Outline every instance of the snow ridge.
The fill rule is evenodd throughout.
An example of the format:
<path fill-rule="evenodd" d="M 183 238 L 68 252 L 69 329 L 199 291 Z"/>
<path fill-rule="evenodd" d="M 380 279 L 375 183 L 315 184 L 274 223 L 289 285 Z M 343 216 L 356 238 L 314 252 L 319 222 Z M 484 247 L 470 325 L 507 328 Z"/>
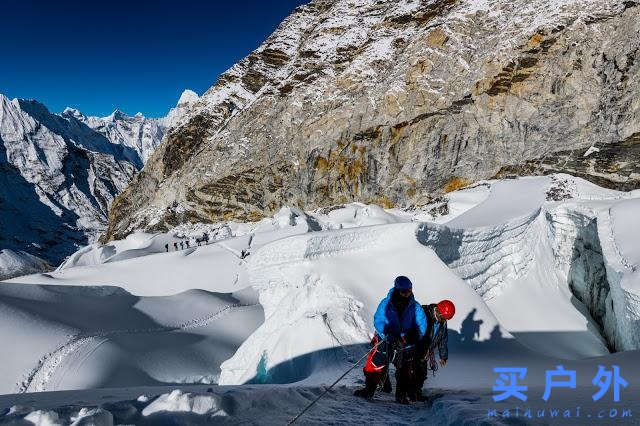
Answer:
<path fill-rule="evenodd" d="M 422 224 L 417 231 L 417 238 L 425 245 L 431 247 L 448 266 L 469 284 L 480 295 L 487 301 L 499 295 L 504 287 L 526 274 L 533 264 L 534 254 L 532 248 L 540 238 L 541 210 L 537 209 L 534 213 L 508 222 L 496 227 L 476 228 L 466 230 L 451 228 L 445 225 Z"/>
<path fill-rule="evenodd" d="M 51 269 L 51 266 L 44 260 L 23 251 L 18 251 L 18 252 L 8 249 L 4 249 L 0 251 L 0 281 L 17 276 L 31 274 L 40 272 L 44 272 Z"/>
<path fill-rule="evenodd" d="M 268 370 L 277 366 L 282 370 L 282 363 L 290 363 L 288 369 L 278 377 L 269 377 L 270 381 L 284 381 L 301 375 L 301 371 L 291 372 L 298 367 L 291 361 L 321 347 L 330 353 L 324 356 L 337 356 L 329 350 L 334 348 L 348 358 L 355 356 L 344 348 L 369 341 L 368 328 L 360 312 L 364 304 L 344 290 L 338 283 L 334 283 L 314 273 L 301 273 L 297 268 L 313 260 L 327 260 L 333 257 L 362 252 L 373 249 L 399 232 L 413 229 L 417 225 L 410 224 L 378 226 L 294 236 L 274 242 L 258 250 L 247 263 L 251 284 L 259 293 L 260 302 L 265 310 L 265 323 L 244 342 L 233 357 L 221 365 L 220 384 L 235 384 L 253 380 L 260 380 L 260 370 Z M 290 341 L 286 338 L 303 324 L 311 330 L 312 341 L 298 341 L 295 347 L 278 347 L 278 341 Z M 310 360 L 306 364 L 310 374 L 316 361 Z"/>

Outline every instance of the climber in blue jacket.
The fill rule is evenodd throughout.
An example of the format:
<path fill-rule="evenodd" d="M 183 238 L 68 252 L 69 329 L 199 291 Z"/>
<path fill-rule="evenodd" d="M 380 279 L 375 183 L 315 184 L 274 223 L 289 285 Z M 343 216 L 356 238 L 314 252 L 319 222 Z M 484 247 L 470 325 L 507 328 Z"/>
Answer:
<path fill-rule="evenodd" d="M 365 379 L 365 388 L 357 390 L 354 394 L 367 398 L 372 398 L 379 383 L 384 380 L 386 391 L 390 391 L 390 385 L 388 381 L 388 366 L 390 358 L 394 358 L 396 367 L 396 401 L 407 405 L 411 382 L 411 371 L 410 352 L 411 345 L 424 338 L 427 328 L 427 318 L 421 305 L 414 299 L 411 280 L 404 276 L 398 276 L 394 281 L 394 286 L 380 303 L 374 316 L 374 326 L 376 333 L 372 341 L 375 348 L 370 354 L 364 367 Z M 377 342 L 381 342 L 376 348 Z"/>
<path fill-rule="evenodd" d="M 395 279 L 393 288 L 389 290 L 387 297 L 380 302 L 374 316 L 374 325 L 376 332 L 380 338 L 390 341 L 396 341 L 405 337 L 413 332 L 417 332 L 420 339 L 425 335 L 427 327 L 427 318 L 422 308 L 421 304 L 416 301 L 412 292 L 412 284 L 408 277 L 400 276 Z"/>

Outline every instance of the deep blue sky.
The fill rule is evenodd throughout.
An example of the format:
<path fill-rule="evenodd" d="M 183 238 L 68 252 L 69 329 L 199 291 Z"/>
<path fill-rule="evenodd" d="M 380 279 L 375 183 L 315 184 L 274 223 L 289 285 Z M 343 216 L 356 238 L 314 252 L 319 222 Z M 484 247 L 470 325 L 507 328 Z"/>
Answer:
<path fill-rule="evenodd" d="M 47 105 L 52 112 L 61 112 L 65 106 L 75 107 L 87 115 L 107 115 L 117 108 L 131 115 L 139 111 L 150 117 L 163 116 L 177 101 L 183 89 L 189 88 L 201 94 L 213 84 L 219 75 L 258 46 L 295 7 L 309 0 L 232 0 L 114 1 L 0 0 L 0 92 L 11 98 L 34 98 Z"/>

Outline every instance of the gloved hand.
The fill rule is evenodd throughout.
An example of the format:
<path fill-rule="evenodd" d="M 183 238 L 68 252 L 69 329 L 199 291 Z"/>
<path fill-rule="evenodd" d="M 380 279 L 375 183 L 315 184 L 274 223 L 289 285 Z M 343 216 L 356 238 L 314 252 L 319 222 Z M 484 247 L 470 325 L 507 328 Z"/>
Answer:
<path fill-rule="evenodd" d="M 401 335 L 398 339 L 396 343 L 397 347 L 400 349 L 402 349 L 406 347 L 408 343 L 407 339 L 406 339 L 405 335 Z"/>
<path fill-rule="evenodd" d="M 372 347 L 376 346 L 380 340 L 380 336 L 379 338 L 378 334 L 374 334 L 373 338 L 371 339 L 371 343 L 370 343 Z"/>
<path fill-rule="evenodd" d="M 439 362 L 442 367 L 446 366 L 447 363 L 447 359 L 440 359 Z"/>

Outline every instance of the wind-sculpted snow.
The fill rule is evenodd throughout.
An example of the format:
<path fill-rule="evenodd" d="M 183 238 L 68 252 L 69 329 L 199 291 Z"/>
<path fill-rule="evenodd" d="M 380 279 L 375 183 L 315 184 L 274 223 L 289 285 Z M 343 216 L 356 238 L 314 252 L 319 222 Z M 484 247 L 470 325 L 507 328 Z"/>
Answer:
<path fill-rule="evenodd" d="M 73 355 L 76 359 L 80 353 L 84 356 L 82 362 L 86 362 L 88 357 L 102 345 L 118 338 L 121 335 L 139 335 L 141 340 L 150 335 L 157 335 L 185 330 L 189 330 L 207 326 L 213 321 L 218 319 L 232 310 L 239 310 L 256 306 L 255 303 L 247 304 L 237 303 L 225 306 L 219 310 L 198 318 L 194 318 L 181 323 L 158 327 L 136 329 L 132 328 L 117 330 L 106 330 L 70 336 L 68 341 L 52 352 L 39 359 L 36 367 L 27 374 L 27 378 L 19 385 L 18 392 L 34 392 L 50 390 L 52 388 L 49 383 L 56 374 L 68 357 Z M 191 380 L 190 375 L 186 378 L 181 380 Z"/>
<path fill-rule="evenodd" d="M 116 288 L 108 295 L 101 289 L 37 286 L 29 286 L 28 292 L 22 285 L 4 284 L 0 290 L 0 308 L 3 312 L 2 339 L 16 342 L 4 351 L 0 392 L 29 392 L 62 389 L 185 382 L 217 382 L 219 364 L 234 353 L 235 349 L 262 320 L 262 313 L 254 294 L 249 290 L 232 294 L 217 294 L 201 291 L 192 291 L 165 298 L 138 298 Z M 27 337 L 42 334 L 42 338 L 32 340 Z M 232 323 L 236 325 L 232 330 L 227 326 Z M 16 340 L 16 332 L 22 337 Z"/>
<path fill-rule="evenodd" d="M 180 240 L 176 238 L 171 238 L 166 235 L 156 235 L 144 233 L 133 233 L 124 240 L 104 245 L 97 243 L 81 248 L 66 259 L 56 270 L 60 271 L 74 267 L 95 265 L 135 258 L 156 253 L 164 252 L 167 244 L 173 246 L 174 241 L 179 242 Z"/>
<path fill-rule="evenodd" d="M 376 259 L 375 253 L 379 246 L 388 247 L 391 241 L 401 239 L 403 227 L 413 227 L 414 238 L 422 245 L 431 248 L 446 265 L 480 295 L 497 315 L 501 324 L 529 348 L 554 356 L 573 359 L 607 354 L 610 349 L 632 348 L 621 344 L 620 336 L 637 335 L 637 330 L 616 314 L 625 310 L 610 308 L 614 293 L 605 274 L 605 261 L 599 248 L 597 213 L 600 203 L 614 203 L 630 194 L 602 190 L 583 181 L 559 175 L 554 177 L 512 180 L 491 183 L 491 193 L 485 201 L 445 225 L 428 224 L 364 227 L 353 231 L 330 232 L 294 237 L 273 243 L 253 255 L 249 263 L 249 273 L 252 285 L 270 290 L 290 286 L 296 289 L 323 285 L 330 288 L 334 284 L 312 270 L 303 275 L 296 267 L 307 270 L 309 265 L 324 259 L 335 259 L 348 254 L 366 254 Z M 282 294 L 280 298 L 266 295 L 265 310 L 276 309 L 285 298 Z M 269 349 L 250 365 L 272 365 L 276 362 L 269 360 Z M 246 365 L 248 357 L 241 349 L 233 366 Z M 229 383 L 240 383 L 235 370 L 231 376 Z M 319 346 L 326 348 L 333 345 L 329 339 Z M 486 224 L 482 227 L 463 227 L 467 224 Z M 560 193 L 565 201 L 553 201 Z"/>
<path fill-rule="evenodd" d="M 98 426 L 117 424 L 133 424 L 144 426 L 161 424 L 218 425 L 254 424 L 267 425 L 283 425 L 288 423 L 312 401 L 324 393 L 326 386 L 308 386 L 250 385 L 214 387 L 181 385 L 149 388 L 129 388 L 86 391 L 74 391 L 44 395 L 41 400 L 34 401 L 34 395 L 0 396 L 0 409 L 8 412 L 0 419 L 10 424 L 19 424 L 25 420 L 37 424 L 48 420 L 55 424 L 89 423 Z M 352 395 L 353 387 L 339 385 L 327 393 L 299 419 L 298 424 L 378 424 L 481 425 L 485 426 L 543 424 L 583 425 L 588 413 L 594 418 L 601 412 L 603 424 L 633 424 L 633 414 L 640 409 L 634 389 L 623 389 L 622 402 L 615 405 L 618 415 L 610 420 L 607 403 L 592 401 L 589 373 L 604 358 L 585 362 L 572 362 L 564 365 L 570 369 L 575 368 L 578 373 L 578 388 L 552 397 L 552 401 L 546 402 L 537 397 L 544 389 L 537 386 L 529 386 L 526 406 L 531 408 L 532 420 L 524 416 L 524 404 L 520 404 L 517 418 L 515 408 L 507 403 L 497 404 L 491 398 L 490 383 L 478 382 L 464 389 L 436 388 L 428 387 L 425 391 L 427 402 L 406 406 L 395 403 L 392 396 L 381 393 L 371 403 Z M 617 360 L 630 384 L 636 382 L 640 378 L 633 366 L 635 353 Z M 488 410 L 507 408 L 511 409 L 509 418 L 487 416 Z M 571 408 L 572 419 L 562 417 L 564 408 Z M 580 418 L 575 418 L 576 408 L 580 406 Z M 537 411 L 544 412 L 544 418 L 536 418 Z M 623 410 L 630 410 L 625 418 L 621 416 Z M 549 410 L 554 410 L 557 414 L 552 418 Z"/>
<path fill-rule="evenodd" d="M 123 240 L 112 241 L 105 244 L 97 243 L 81 248 L 70 256 L 57 270 L 61 271 L 78 266 L 96 265 L 166 252 L 168 244 L 169 251 L 174 251 L 174 244 L 189 241 L 190 247 L 197 246 L 197 240 L 207 233 L 212 243 L 227 240 L 233 240 L 231 252 L 240 257 L 243 250 L 250 251 L 256 249 L 274 240 L 293 235 L 316 231 L 418 221 L 425 219 L 443 221 L 449 220 L 459 215 L 488 196 L 482 188 L 471 188 L 450 194 L 441 200 L 420 209 L 413 209 L 409 211 L 394 209 L 385 210 L 379 206 L 354 203 L 307 213 L 297 208 L 284 207 L 272 217 L 251 223 L 241 223 L 232 221 L 209 224 L 201 223 L 194 224 L 184 223 L 166 233 L 152 233 L 137 232 L 130 234 Z M 218 245 L 228 248 L 229 241 Z M 445 205 L 444 211 L 438 211 Z"/>
<path fill-rule="evenodd" d="M 629 384 L 638 382 L 637 351 L 609 354 L 607 349 L 622 350 L 638 347 L 638 282 L 635 219 L 640 211 L 639 194 L 608 191 L 563 174 L 541 178 L 488 181 L 462 195 L 467 204 L 437 218 L 444 223 L 420 222 L 430 210 L 404 212 L 354 204 L 308 213 L 293 209 L 281 211 L 276 217 L 253 224 L 182 225 L 174 234 L 132 234 L 128 239 L 81 250 L 59 271 L 22 278 L 0 286 L 0 339 L 14 343 L 2 354 L 0 392 L 69 389 L 89 389 L 79 392 L 0 396 L 1 421 L 110 422 L 124 424 L 188 423 L 193 424 L 236 423 L 284 424 L 297 414 L 368 351 L 373 312 L 399 274 L 412 278 L 416 300 L 425 304 L 448 298 L 456 303 L 456 315 L 449 323 L 449 363 L 425 384 L 429 403 L 400 406 L 383 393 L 367 404 L 352 396 L 353 386 L 361 385 L 361 368 L 355 368 L 305 415 L 302 421 L 365 424 L 409 422 L 441 424 L 509 424 L 516 419 L 487 418 L 487 411 L 497 407 L 490 394 L 496 382 L 495 366 L 527 366 L 528 402 L 533 411 L 566 406 L 597 414 L 603 404 L 592 401 L 592 379 L 599 365 L 618 365 Z M 577 371 L 577 388 L 552 394 L 553 403 L 541 400 L 546 371 L 558 365 Z M 220 237 L 207 245 L 164 254 L 163 243 L 198 234 L 203 228 Z M 637 391 L 631 386 L 621 391 L 623 402 L 615 407 L 638 409 Z M 65 283 L 66 287 L 30 285 L 26 283 Z M 129 292 L 149 295 L 172 294 L 164 297 L 139 297 Z M 208 289 L 176 294 L 193 287 Z M 99 286 L 110 283 L 126 288 Z M 212 386 L 208 383 L 242 386 Z"/>
<path fill-rule="evenodd" d="M 243 344 L 232 358 L 223 364 L 220 384 L 237 384 L 249 381 L 288 382 L 307 379 L 307 383 L 316 383 L 345 365 L 345 359 L 358 359 L 372 334 L 372 316 L 380 299 L 385 296 L 395 276 L 404 273 L 414 280 L 414 293 L 422 303 L 431 303 L 447 296 L 456 299 L 462 316 L 449 322 L 451 330 L 460 330 L 463 317 L 475 310 L 486 326 L 479 330 L 479 339 L 487 339 L 492 331 L 509 339 L 480 297 L 438 259 L 434 252 L 420 244 L 416 237 L 417 223 L 375 226 L 290 237 L 265 246 L 252 255 L 248 263 L 250 282 L 259 291 L 260 301 L 265 310 L 265 323 Z M 303 336 L 297 331 L 300 327 L 310 331 Z"/>
<path fill-rule="evenodd" d="M 466 230 L 453 228 L 446 225 L 438 226 L 424 224 L 417 231 L 417 238 L 423 244 L 433 248 L 440 258 L 475 290 L 487 300 L 499 295 L 503 288 L 524 275 L 533 261 L 534 254 L 531 248 L 540 234 L 535 224 L 540 214 L 540 209 L 529 215 L 509 221 L 497 227 L 474 228 Z"/>

